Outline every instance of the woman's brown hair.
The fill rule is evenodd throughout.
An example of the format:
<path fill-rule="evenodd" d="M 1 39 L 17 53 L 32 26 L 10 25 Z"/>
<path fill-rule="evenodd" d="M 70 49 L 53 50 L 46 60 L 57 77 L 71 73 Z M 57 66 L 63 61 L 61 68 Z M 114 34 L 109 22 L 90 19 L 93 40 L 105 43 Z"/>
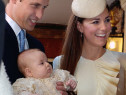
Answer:
<path fill-rule="evenodd" d="M 65 41 L 63 46 L 62 53 L 63 56 L 62 56 L 60 68 L 66 70 L 70 71 L 71 74 L 74 74 L 75 69 L 78 61 L 80 58 L 82 50 L 83 37 L 81 33 L 78 31 L 77 26 L 77 25 L 78 20 L 81 24 L 82 23 L 84 19 L 82 18 L 77 17 L 72 14 L 72 15 L 69 21 L 65 37 Z"/>

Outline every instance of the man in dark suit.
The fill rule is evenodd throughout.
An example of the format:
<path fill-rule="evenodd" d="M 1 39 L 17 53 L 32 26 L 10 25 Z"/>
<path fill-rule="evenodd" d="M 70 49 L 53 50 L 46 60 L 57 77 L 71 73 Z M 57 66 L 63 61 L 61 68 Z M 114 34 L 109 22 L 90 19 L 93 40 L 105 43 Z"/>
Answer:
<path fill-rule="evenodd" d="M 6 7 L 6 24 L 5 35 L 4 54 L 3 59 L 6 69 L 8 75 L 11 82 L 11 83 L 15 82 L 16 79 L 22 76 L 18 69 L 17 62 L 17 58 L 19 54 L 22 50 L 22 44 L 20 44 L 25 42 L 25 44 L 23 45 L 24 49 L 34 48 L 38 48 L 44 51 L 44 49 L 42 45 L 40 45 L 40 42 L 39 42 L 34 38 L 30 35 L 26 33 L 26 30 L 31 31 L 33 30 L 38 20 L 40 20 L 42 17 L 45 9 L 48 5 L 49 0 L 9 0 L 9 1 Z M 59 83 L 61 84 L 57 84 L 58 89 L 62 94 L 63 95 L 68 95 L 64 87 L 63 83 Z M 25 31 L 23 32 L 25 36 L 25 38 L 23 37 L 24 41 L 23 42 L 19 39 L 23 36 L 20 36 L 18 35 L 22 33 L 21 31 Z"/>
<path fill-rule="evenodd" d="M 48 0 L 14 0 L 9 0 L 9 1 L 6 7 L 6 20 L 5 35 L 4 50 L 3 59 L 6 69 L 8 75 L 11 82 L 12 84 L 18 78 L 23 77 L 21 73 L 19 72 L 17 64 L 17 58 L 19 54 L 21 51 L 20 45 L 21 43 L 19 37 L 20 31 L 23 30 L 25 39 L 24 40 L 24 50 L 26 49 L 33 48 L 37 48 L 43 51 L 44 51 L 44 48 L 42 44 L 36 39 L 29 34 L 25 32 L 27 31 L 25 30 L 31 31 L 33 30 L 38 20 L 40 20 L 42 17 L 44 10 L 48 4 Z"/>

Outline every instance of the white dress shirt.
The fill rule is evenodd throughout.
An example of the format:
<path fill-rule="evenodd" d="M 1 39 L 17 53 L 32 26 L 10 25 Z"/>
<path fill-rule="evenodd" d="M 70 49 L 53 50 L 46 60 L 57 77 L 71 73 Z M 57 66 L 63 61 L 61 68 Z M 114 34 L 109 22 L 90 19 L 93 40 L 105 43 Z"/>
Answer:
<path fill-rule="evenodd" d="M 21 30 L 21 29 L 17 23 L 13 20 L 6 14 L 5 13 L 5 18 L 6 20 L 9 24 L 13 30 L 17 38 L 18 43 L 18 47 L 19 45 L 20 40 L 19 42 L 19 36 L 18 35 Z M 28 49 L 29 47 L 27 39 L 25 39 L 25 49 Z M 23 29 L 25 33 L 25 36 L 26 36 L 26 30 Z M 20 46 L 19 49 L 20 51 Z M 26 38 L 26 37 L 25 37 L 25 38 Z"/>

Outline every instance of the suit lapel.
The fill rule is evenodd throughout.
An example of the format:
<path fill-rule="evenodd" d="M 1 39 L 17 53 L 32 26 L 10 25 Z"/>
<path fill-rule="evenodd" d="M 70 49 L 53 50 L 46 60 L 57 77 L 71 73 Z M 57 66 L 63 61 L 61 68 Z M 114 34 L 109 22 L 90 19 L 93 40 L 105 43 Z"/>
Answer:
<path fill-rule="evenodd" d="M 19 50 L 17 38 L 14 32 L 8 23 L 6 22 L 5 36 L 5 45 L 6 49 L 8 46 L 9 48 L 7 49 L 13 50 L 14 48 L 15 52 L 19 52 Z M 8 51 L 9 51 L 10 50 L 8 50 Z"/>

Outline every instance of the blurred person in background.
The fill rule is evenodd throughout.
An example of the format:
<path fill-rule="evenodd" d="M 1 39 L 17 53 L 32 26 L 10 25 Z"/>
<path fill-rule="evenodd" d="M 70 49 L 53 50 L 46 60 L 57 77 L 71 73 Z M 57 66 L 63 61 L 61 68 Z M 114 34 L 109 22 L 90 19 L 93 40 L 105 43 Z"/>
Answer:
<path fill-rule="evenodd" d="M 3 48 L 4 44 L 4 37 L 5 23 L 5 7 L 2 1 L 3 0 L 0 0 L 0 95 L 13 95 L 13 92 L 11 84 L 9 81 L 9 79 L 5 69 L 4 63 L 2 62 L 3 50 L 4 46 Z"/>

